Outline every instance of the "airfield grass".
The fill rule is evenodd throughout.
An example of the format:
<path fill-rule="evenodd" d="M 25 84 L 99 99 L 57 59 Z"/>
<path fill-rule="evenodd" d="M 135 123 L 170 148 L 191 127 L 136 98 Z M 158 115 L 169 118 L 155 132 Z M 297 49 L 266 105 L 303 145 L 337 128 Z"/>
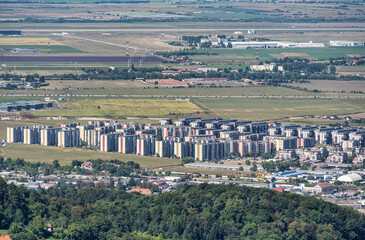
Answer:
<path fill-rule="evenodd" d="M 278 120 L 290 117 L 313 115 L 336 115 L 363 112 L 365 103 L 363 99 L 356 102 L 350 100 L 346 101 L 341 101 L 333 99 L 267 99 L 263 98 L 259 99 L 239 99 L 235 98 L 221 99 L 205 99 L 195 99 L 192 101 L 202 108 L 210 111 L 215 114 L 224 118 L 228 118 L 257 121 L 258 120 Z"/>
<path fill-rule="evenodd" d="M 45 53 L 81 53 L 82 51 L 72 47 L 64 45 L 50 45 L 52 46 L 44 45 L 21 45 L 23 44 L 17 45 L 0 45 L 1 50 L 7 52 L 11 51 L 15 48 L 35 49 L 36 49 L 40 52 Z M 6 55 L 3 59 L 3 61 L 6 62 Z"/>
<path fill-rule="evenodd" d="M 136 81 L 117 80 L 109 81 L 63 81 L 47 81 L 49 86 L 39 89 L 31 89 L 27 90 L 28 94 L 88 94 L 106 94 L 129 95 L 141 95 L 141 97 L 148 95 L 169 96 L 237 96 L 305 96 L 322 95 L 319 93 L 309 92 L 281 87 L 257 87 L 253 86 L 237 87 L 226 87 L 218 88 L 206 87 L 184 88 L 157 88 L 153 85 Z M 19 93 L 19 91 L 13 90 L 0 90 L 0 93 Z"/>
<path fill-rule="evenodd" d="M 40 97 L 28 97 L 12 96 L 1 96 L 0 99 L 0 103 L 8 102 L 21 101 L 37 101 L 44 100 L 44 98 Z"/>
<path fill-rule="evenodd" d="M 68 102 L 63 102 L 62 105 L 64 109 L 56 110 L 47 110 L 34 112 L 34 115 L 39 116 L 57 116 L 80 117 L 162 117 L 172 115 L 176 115 L 194 113 L 201 111 L 201 109 L 189 101 L 180 100 L 158 99 L 150 99 L 92 99 L 72 100 Z"/>
<path fill-rule="evenodd" d="M 55 147 L 34 145 L 18 144 L 10 144 L 5 147 L 0 147 L 0 156 L 13 158 L 24 158 L 25 161 L 34 162 L 41 162 L 50 163 L 55 159 L 59 160 L 61 165 L 71 165 L 72 160 L 87 161 L 91 159 L 104 159 L 102 160 L 118 159 L 125 162 L 129 161 L 133 161 L 140 164 L 141 166 L 150 168 L 154 168 L 179 164 L 181 160 L 177 159 L 159 158 L 134 155 L 129 155 L 125 154 L 115 153 L 100 152 L 95 150 L 91 150 L 75 148 L 61 148 Z"/>
<path fill-rule="evenodd" d="M 67 88 L 71 90 L 75 90 L 74 89 L 78 90 L 82 89 L 93 90 L 99 89 L 110 90 L 134 88 L 141 88 L 150 86 L 152 86 L 144 82 L 139 81 L 121 80 L 110 80 L 112 81 L 104 80 L 91 80 L 87 81 L 81 80 L 53 80 L 51 81 L 46 81 L 49 85 L 45 87 L 42 88 L 45 89 L 60 89 Z"/>
<path fill-rule="evenodd" d="M 51 46 L 56 45 L 63 45 L 63 44 L 59 42 L 49 38 L 37 37 L 1 37 L 0 40 L 0 45 L 28 45 L 26 46 L 33 45 L 48 45 L 48 42 Z"/>
<path fill-rule="evenodd" d="M 257 49 L 207 49 L 191 50 L 194 52 L 208 52 L 211 54 L 219 54 L 217 55 L 196 55 L 191 56 L 192 59 L 198 61 L 216 61 L 220 59 L 225 60 L 256 60 L 257 53 L 260 60 L 271 60 L 275 58 L 282 58 L 286 56 L 297 57 L 309 57 L 313 59 L 323 60 L 327 60 L 331 58 L 337 58 L 341 57 L 348 58 L 355 55 L 360 56 L 365 55 L 365 47 L 326 47 L 324 48 L 279 48 Z"/>
<path fill-rule="evenodd" d="M 285 123 L 305 124 L 314 125 L 328 126 L 332 124 L 342 124 L 346 121 L 342 120 L 331 120 L 323 119 L 307 118 L 303 118 L 299 117 L 301 118 L 294 118 L 286 120 L 285 119 Z M 365 124 L 364 124 L 349 122 L 349 126 L 352 127 L 364 127 L 365 125 Z"/>

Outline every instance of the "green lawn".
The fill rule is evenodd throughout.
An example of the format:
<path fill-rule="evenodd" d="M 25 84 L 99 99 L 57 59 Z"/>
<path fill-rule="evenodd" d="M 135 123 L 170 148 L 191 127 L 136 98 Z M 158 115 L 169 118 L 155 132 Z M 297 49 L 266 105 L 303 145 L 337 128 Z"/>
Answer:
<path fill-rule="evenodd" d="M 259 120 L 277 120 L 289 117 L 311 115 L 318 115 L 345 114 L 359 112 L 363 112 L 364 109 L 361 103 L 355 103 L 352 101 L 341 101 L 333 99 L 252 99 L 244 99 L 231 98 L 227 99 L 194 99 L 194 102 L 203 108 L 208 109 L 212 112 L 224 118 L 228 118 L 250 120 L 254 121 Z"/>
<path fill-rule="evenodd" d="M 72 160 L 76 160 L 85 161 L 92 159 L 98 159 L 98 158 L 106 160 L 113 159 L 118 159 L 125 162 L 129 161 L 133 161 L 140 164 L 142 167 L 156 168 L 165 166 L 176 165 L 180 163 L 179 159 L 158 158 L 152 157 L 147 157 L 134 155 L 130 155 L 117 153 L 108 153 L 91 150 L 72 148 L 63 148 L 44 146 L 35 145 L 17 144 L 11 144 L 5 147 L 0 147 L 0 156 L 6 157 L 17 158 L 23 158 L 27 161 L 32 162 L 42 162 L 51 163 L 53 160 L 58 159 L 61 165 L 67 165 L 71 164 Z"/>

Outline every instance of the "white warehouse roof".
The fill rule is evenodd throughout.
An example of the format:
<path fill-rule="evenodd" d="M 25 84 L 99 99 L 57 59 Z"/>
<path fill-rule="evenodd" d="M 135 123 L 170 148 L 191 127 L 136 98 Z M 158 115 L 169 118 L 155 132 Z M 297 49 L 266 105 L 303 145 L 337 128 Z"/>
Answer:
<path fill-rule="evenodd" d="M 336 180 L 343 182 L 354 182 L 361 181 L 362 179 L 362 177 L 358 174 L 348 174 L 346 175 L 341 176 Z"/>

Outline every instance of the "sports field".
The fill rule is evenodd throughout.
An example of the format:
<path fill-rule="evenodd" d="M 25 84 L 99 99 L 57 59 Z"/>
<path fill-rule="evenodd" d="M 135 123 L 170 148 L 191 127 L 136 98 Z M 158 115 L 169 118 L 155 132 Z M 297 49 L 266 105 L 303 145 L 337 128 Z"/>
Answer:
<path fill-rule="evenodd" d="M 118 159 L 125 162 L 129 161 L 133 161 L 140 164 L 144 167 L 153 168 L 180 164 L 180 160 L 178 159 L 158 158 L 133 155 L 129 155 L 117 153 L 111 153 L 101 152 L 93 150 L 80 149 L 74 148 L 63 148 L 44 146 L 35 145 L 17 144 L 10 144 L 5 147 L 0 147 L 0 156 L 6 157 L 17 158 L 23 158 L 27 161 L 32 162 L 43 162 L 50 163 L 55 159 L 59 160 L 61 165 L 67 165 L 71 164 L 72 160 L 86 161 L 92 159 L 98 159 L 98 158 L 106 160 L 113 159 Z"/>
<path fill-rule="evenodd" d="M 255 121 L 260 120 L 278 120 L 290 117 L 312 115 L 335 115 L 362 112 L 364 111 L 364 106 L 362 105 L 363 99 L 356 102 L 351 100 L 341 101 L 333 99 L 264 99 L 266 98 L 258 99 L 241 99 L 230 98 L 226 99 L 194 99 L 194 102 L 199 106 L 205 109 L 208 109 L 212 112 L 224 118 L 229 118 Z"/>
<path fill-rule="evenodd" d="M 39 116 L 57 116 L 80 117 L 162 117 L 172 115 L 176 115 L 201 112 L 201 109 L 189 101 L 180 100 L 158 99 L 84 99 L 82 100 L 73 100 L 61 103 L 64 109 L 58 110 L 47 110 L 34 112 L 34 115 Z"/>

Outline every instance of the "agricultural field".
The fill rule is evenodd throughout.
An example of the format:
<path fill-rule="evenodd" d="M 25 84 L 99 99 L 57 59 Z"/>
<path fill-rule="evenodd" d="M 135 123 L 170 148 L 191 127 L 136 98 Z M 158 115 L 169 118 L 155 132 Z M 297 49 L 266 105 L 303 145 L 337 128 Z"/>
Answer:
<path fill-rule="evenodd" d="M 125 162 L 129 161 L 133 161 L 140 164 L 143 167 L 153 168 L 157 168 L 165 166 L 178 165 L 181 161 L 177 159 L 160 158 L 140 156 L 136 155 L 131 155 L 116 153 L 98 152 L 100 151 L 82 149 L 72 148 L 61 148 L 55 147 L 34 145 L 18 144 L 10 144 L 5 147 L 0 147 L 0 156 L 14 158 L 24 158 L 25 161 L 33 162 L 43 162 L 50 163 L 55 159 L 59 160 L 61 165 L 70 165 L 72 161 L 76 159 L 80 161 L 86 161 L 92 159 L 101 159 L 105 160 L 114 159 L 118 159 Z"/>
<path fill-rule="evenodd" d="M 210 111 L 224 118 L 230 119 L 228 118 L 247 120 L 265 120 L 270 121 L 275 120 L 279 120 L 290 117 L 312 115 L 336 115 L 353 113 L 364 112 L 364 100 L 362 99 L 357 102 L 350 100 L 343 101 L 332 99 L 264 99 L 266 98 L 258 99 L 240 99 L 230 98 L 228 99 L 195 99 L 192 101 L 202 108 Z"/>
<path fill-rule="evenodd" d="M 363 65 L 361 66 L 336 66 L 337 74 L 340 75 L 356 75 L 354 74 L 361 76 L 365 76 L 365 66 Z"/>
<path fill-rule="evenodd" d="M 348 92 L 353 91 L 363 91 L 365 94 L 365 81 L 343 81 L 323 80 L 311 80 L 310 83 L 292 83 L 287 85 L 302 87 L 300 88 L 306 88 L 310 90 L 316 90 L 333 92 L 344 91 Z"/>
<path fill-rule="evenodd" d="M 45 110 L 32 112 L 36 116 L 55 116 L 78 117 L 105 117 L 109 118 L 128 117 L 167 117 L 170 115 L 178 115 L 196 113 L 201 111 L 201 109 L 189 101 L 180 100 L 156 99 L 84 99 L 80 100 L 72 100 L 68 102 L 63 102 L 61 106 L 65 109 L 57 110 Z"/>

